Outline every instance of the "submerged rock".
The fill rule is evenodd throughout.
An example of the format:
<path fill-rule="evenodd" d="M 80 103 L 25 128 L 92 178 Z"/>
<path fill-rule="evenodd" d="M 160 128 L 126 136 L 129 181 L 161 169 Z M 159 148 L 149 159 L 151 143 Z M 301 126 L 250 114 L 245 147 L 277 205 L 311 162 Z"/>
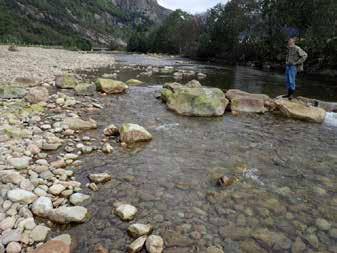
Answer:
<path fill-rule="evenodd" d="M 89 177 L 90 181 L 91 181 L 95 183 L 105 183 L 111 180 L 112 178 L 112 176 L 110 174 L 106 173 L 98 173 L 94 174 L 90 174 Z"/>
<path fill-rule="evenodd" d="M 128 123 L 130 124 L 125 124 L 121 127 L 120 131 L 121 141 L 128 144 L 131 144 L 139 142 L 143 142 L 152 140 L 152 135 L 144 128 L 143 127 L 136 124 L 132 124 Z"/>
<path fill-rule="evenodd" d="M 288 100 L 282 99 L 279 99 L 275 100 L 277 107 L 282 114 L 287 117 L 301 120 L 306 121 L 318 123 L 323 123 L 326 115 L 326 111 L 323 109 L 315 107 L 307 106 L 303 104 L 294 102 Z"/>
<path fill-rule="evenodd" d="M 57 88 L 64 89 L 74 89 L 77 85 L 78 83 L 75 76 L 74 75 L 66 74 L 64 75 L 60 75 L 56 76 L 55 83 Z"/>
<path fill-rule="evenodd" d="M 146 248 L 149 253 L 162 253 L 164 248 L 164 243 L 163 239 L 159 236 L 155 235 L 152 235 L 148 237 L 146 241 Z"/>
<path fill-rule="evenodd" d="M 128 231 L 129 235 L 133 237 L 133 238 L 137 238 L 145 235 L 149 235 L 152 231 L 153 230 L 153 226 L 149 224 L 141 224 L 135 223 L 137 224 L 133 224 L 128 227 Z"/>
<path fill-rule="evenodd" d="M 162 91 L 162 97 L 164 101 L 167 105 L 169 109 L 174 111 L 179 114 L 187 116 L 222 116 L 224 113 L 229 102 L 226 98 L 224 93 L 220 89 L 214 88 L 200 88 L 174 87 L 171 85 L 168 90 L 166 87 Z"/>
<path fill-rule="evenodd" d="M 221 249 L 217 247 L 213 246 L 209 247 L 208 247 L 206 252 L 209 253 L 223 253 L 225 252 Z"/>
<path fill-rule="evenodd" d="M 87 121 L 83 120 L 79 118 L 69 117 L 68 117 L 64 119 L 64 124 L 70 128 L 70 129 L 75 130 L 83 130 L 96 129 L 97 127 L 97 122 L 91 119 Z"/>
<path fill-rule="evenodd" d="M 97 90 L 108 94 L 119 94 L 124 92 L 128 89 L 128 85 L 127 85 L 123 82 L 115 80 L 99 78 L 98 80 L 97 78 L 96 84 Z"/>

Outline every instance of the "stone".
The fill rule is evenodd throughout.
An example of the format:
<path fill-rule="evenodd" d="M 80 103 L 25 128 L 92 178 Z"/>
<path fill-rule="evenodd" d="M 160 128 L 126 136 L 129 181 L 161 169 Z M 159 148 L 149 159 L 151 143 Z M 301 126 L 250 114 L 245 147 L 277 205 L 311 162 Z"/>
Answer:
<path fill-rule="evenodd" d="M 135 216 L 138 211 L 137 208 L 131 205 L 127 204 L 122 204 L 116 207 L 115 213 L 121 220 L 125 221 L 129 221 L 133 220 Z"/>
<path fill-rule="evenodd" d="M 315 99 L 308 98 L 304 97 L 298 97 L 295 99 L 307 105 L 308 105 L 321 108 L 328 112 L 337 112 L 337 102 L 328 102 Z"/>
<path fill-rule="evenodd" d="M 155 235 L 151 235 L 147 238 L 146 243 L 146 248 L 149 253 L 162 253 L 164 248 L 164 243 L 163 239 L 159 236 Z"/>
<path fill-rule="evenodd" d="M 30 89 L 29 88 L 28 92 L 25 97 L 26 101 L 30 102 L 28 103 L 36 104 L 41 102 L 45 102 L 48 101 L 49 96 L 49 92 L 47 88 L 43 87 L 34 87 Z"/>
<path fill-rule="evenodd" d="M 140 252 L 143 248 L 147 239 L 147 236 L 144 236 L 140 237 L 133 242 L 128 246 L 128 253 L 135 253 Z"/>
<path fill-rule="evenodd" d="M 33 251 L 32 253 L 70 253 L 70 246 L 61 241 L 57 240 L 51 240 L 47 242 Z"/>
<path fill-rule="evenodd" d="M 61 241 L 67 245 L 69 245 L 70 246 L 72 242 L 72 239 L 70 235 L 68 234 L 63 234 L 58 236 L 57 236 L 52 239 L 53 240 L 57 241 Z"/>
<path fill-rule="evenodd" d="M 28 230 L 33 230 L 36 226 L 36 222 L 35 224 L 34 218 L 30 217 L 31 218 L 27 218 L 23 220 L 19 223 L 18 228 L 22 228 Z"/>
<path fill-rule="evenodd" d="M 97 90 L 108 94 L 118 94 L 123 93 L 128 90 L 128 85 L 123 82 L 115 80 L 99 78 L 98 80 L 97 78 L 96 84 Z"/>
<path fill-rule="evenodd" d="M 115 136 L 119 135 L 119 130 L 115 125 L 111 124 L 109 126 L 104 129 L 104 135 L 107 136 Z"/>
<path fill-rule="evenodd" d="M 51 199 L 47 197 L 42 197 L 44 196 L 40 197 L 36 200 L 34 202 L 32 206 L 32 211 L 35 215 L 46 218 L 47 216 L 48 218 L 49 211 L 53 209 L 53 205 Z"/>
<path fill-rule="evenodd" d="M 66 189 L 63 185 L 59 184 L 55 184 L 51 186 L 48 190 L 51 194 L 56 195 L 62 194 L 60 193 Z"/>
<path fill-rule="evenodd" d="M 222 116 L 224 113 L 229 102 L 226 98 L 224 93 L 220 89 L 216 88 L 195 88 L 179 87 L 175 88 L 164 86 L 161 92 L 161 96 L 164 102 L 165 102 L 169 109 L 179 114 L 187 116 L 202 116 L 206 117 L 215 116 Z"/>
<path fill-rule="evenodd" d="M 317 218 L 316 221 L 316 226 L 321 230 L 326 231 L 330 230 L 331 226 L 331 224 L 326 220 L 322 218 Z"/>
<path fill-rule="evenodd" d="M 0 88 L 0 99 L 18 99 L 23 98 L 26 94 L 27 93 L 26 89 L 25 89 L 21 87 L 9 85 L 1 85 Z"/>
<path fill-rule="evenodd" d="M 17 242 L 11 242 L 7 245 L 6 249 L 6 253 L 20 253 L 21 251 L 21 244 Z"/>
<path fill-rule="evenodd" d="M 201 72 L 197 73 L 197 77 L 199 80 L 207 78 L 207 75 L 203 73 L 199 73 Z"/>
<path fill-rule="evenodd" d="M 126 81 L 126 84 L 130 86 L 135 86 L 144 84 L 145 83 L 141 81 L 136 79 L 128 79 L 130 80 Z"/>
<path fill-rule="evenodd" d="M 43 225 L 38 225 L 31 231 L 30 236 L 30 237 L 34 242 L 38 242 L 45 241 L 49 232 L 50 232 L 50 228 L 47 227 Z"/>
<path fill-rule="evenodd" d="M 96 86 L 95 84 L 81 83 L 74 88 L 76 95 L 81 96 L 93 96 L 95 94 L 96 90 Z"/>
<path fill-rule="evenodd" d="M 64 75 L 60 75 L 56 76 L 55 83 L 56 87 L 62 89 L 74 89 L 78 84 L 78 83 L 74 75 L 66 74 Z"/>
<path fill-rule="evenodd" d="M 121 141 L 127 144 L 131 144 L 140 142 L 144 142 L 152 140 L 152 135 L 143 127 L 136 124 L 123 124 L 120 130 L 120 133 Z"/>
<path fill-rule="evenodd" d="M 10 183 L 19 185 L 24 178 L 24 177 L 20 175 L 21 174 L 13 170 L 0 170 L 0 181 L 5 184 Z"/>
<path fill-rule="evenodd" d="M 201 83 L 197 80 L 192 80 L 190 81 L 184 85 L 187 87 L 190 88 L 200 88 L 202 87 Z"/>
<path fill-rule="evenodd" d="M 75 193 L 71 195 L 69 199 L 70 203 L 76 206 L 79 205 L 86 205 L 90 202 L 91 198 L 89 195 L 87 195 L 80 193 Z"/>
<path fill-rule="evenodd" d="M 25 204 L 30 204 L 34 202 L 34 201 L 37 197 L 34 193 L 21 189 L 17 188 L 7 192 L 7 196 L 9 200 L 10 200 L 13 202 L 17 202 Z"/>
<path fill-rule="evenodd" d="M 317 123 L 323 123 L 325 119 L 326 113 L 324 109 L 316 107 L 309 106 L 299 103 L 283 99 L 276 99 L 275 102 L 279 111 L 281 112 L 281 114 L 287 117 L 300 120 Z"/>
<path fill-rule="evenodd" d="M 97 128 L 97 124 L 95 120 L 90 119 L 87 121 L 83 120 L 79 118 L 72 117 L 68 117 L 64 119 L 63 123 L 71 129 L 74 130 L 86 130 L 95 129 Z"/>
<path fill-rule="evenodd" d="M 102 148 L 102 150 L 103 152 L 108 154 L 113 152 L 114 149 L 113 148 L 109 143 L 105 143 Z"/>
<path fill-rule="evenodd" d="M 76 223 L 82 223 L 86 221 L 89 215 L 88 211 L 86 208 L 79 206 L 69 207 L 63 206 L 58 208 L 50 210 L 48 213 L 48 218 L 53 221 L 61 224 Z"/>
<path fill-rule="evenodd" d="M 253 232 L 252 237 L 257 240 L 261 241 L 264 243 L 269 247 L 274 249 L 275 250 L 288 250 L 291 246 L 291 242 L 284 234 L 272 231 L 270 231 L 267 229 L 257 229 L 257 230 Z"/>
<path fill-rule="evenodd" d="M 304 243 L 300 237 L 297 237 L 295 241 L 292 246 L 291 251 L 293 253 L 303 253 L 305 251 L 306 247 L 305 243 Z"/>
<path fill-rule="evenodd" d="M 22 156 L 24 157 L 13 158 L 9 158 L 8 161 L 8 163 L 16 169 L 19 170 L 26 169 L 28 167 L 31 160 L 31 158 L 26 156 Z"/>
<path fill-rule="evenodd" d="M 223 253 L 225 252 L 221 249 L 217 247 L 213 246 L 209 247 L 208 246 L 206 253 Z"/>
<path fill-rule="evenodd" d="M 90 174 L 89 177 L 90 180 L 95 183 L 105 183 L 111 180 L 112 178 L 112 176 L 110 174 L 106 173 L 97 173 L 95 174 Z"/>
<path fill-rule="evenodd" d="M 152 232 L 153 228 L 153 226 L 149 224 L 140 224 L 136 223 L 138 224 L 133 224 L 128 227 L 128 232 L 131 237 L 136 238 L 146 235 L 148 235 Z"/>
<path fill-rule="evenodd" d="M 0 230 L 5 231 L 3 230 L 12 229 L 14 227 L 16 220 L 16 218 L 14 217 L 8 217 L 4 219 L 0 222 Z"/>
<path fill-rule="evenodd" d="M 0 243 L 4 245 L 6 245 L 11 242 L 19 242 L 21 239 L 21 234 L 20 230 L 16 229 L 17 230 L 9 230 L 3 231 L 0 237 Z"/>

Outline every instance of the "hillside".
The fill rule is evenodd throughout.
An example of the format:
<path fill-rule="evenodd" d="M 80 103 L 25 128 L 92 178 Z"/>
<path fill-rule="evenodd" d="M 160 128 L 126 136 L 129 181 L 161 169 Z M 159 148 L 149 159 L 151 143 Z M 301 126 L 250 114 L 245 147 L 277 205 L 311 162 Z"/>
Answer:
<path fill-rule="evenodd" d="M 127 39 L 134 28 L 138 25 L 148 26 L 155 23 L 159 23 L 171 12 L 160 6 L 156 0 L 89 0 L 85 1 L 77 0 L 18 0 L 14 1 L 10 0 L 2 0 L 0 3 L 0 42 L 6 42 L 74 46 L 86 47 L 87 44 L 100 45 L 109 45 L 113 40 L 122 43 Z"/>

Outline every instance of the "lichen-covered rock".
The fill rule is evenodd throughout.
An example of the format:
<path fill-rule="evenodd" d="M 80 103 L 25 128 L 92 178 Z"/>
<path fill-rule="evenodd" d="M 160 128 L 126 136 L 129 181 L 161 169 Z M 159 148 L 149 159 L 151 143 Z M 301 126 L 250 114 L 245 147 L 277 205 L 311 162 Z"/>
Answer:
<path fill-rule="evenodd" d="M 97 124 L 95 120 L 90 119 L 86 121 L 81 119 L 82 118 L 68 117 L 64 119 L 63 123 L 71 129 L 74 130 L 84 130 L 95 129 L 97 128 Z"/>
<path fill-rule="evenodd" d="M 180 87 L 178 86 L 173 88 L 171 84 L 169 89 L 165 88 L 162 90 L 161 95 L 163 99 L 166 103 L 169 109 L 174 111 L 179 114 L 187 116 L 222 116 L 224 113 L 229 102 L 226 98 L 224 93 L 220 89 L 216 88 L 196 88 Z"/>
<path fill-rule="evenodd" d="M 75 90 L 76 95 L 81 96 L 93 96 L 95 94 L 96 90 L 96 86 L 95 84 L 81 83 L 74 88 Z"/>
<path fill-rule="evenodd" d="M 77 85 L 78 83 L 76 77 L 74 75 L 66 74 L 64 75 L 60 75 L 56 76 L 55 82 L 56 86 L 57 87 L 61 89 L 74 89 Z"/>
<path fill-rule="evenodd" d="M 97 78 L 96 84 L 97 90 L 108 94 L 119 94 L 124 92 L 128 89 L 128 85 L 123 82 L 115 80 L 109 79 L 99 78 L 98 80 Z"/>
<path fill-rule="evenodd" d="M 152 135 L 143 127 L 136 124 L 132 124 L 128 123 L 129 124 L 123 124 L 123 125 L 120 130 L 120 133 L 121 141 L 128 144 L 131 144 L 139 142 L 143 142 L 152 140 Z"/>
<path fill-rule="evenodd" d="M 324 109 L 316 107 L 309 106 L 299 103 L 283 99 L 277 99 L 275 101 L 278 109 L 283 115 L 287 117 L 301 120 L 306 121 L 318 123 L 323 123 L 325 119 L 326 113 Z"/>
<path fill-rule="evenodd" d="M 30 103 L 35 104 L 41 102 L 45 102 L 47 101 L 49 96 L 49 92 L 47 88 L 43 87 L 34 87 L 30 89 L 29 90 L 25 97 L 26 101 L 27 101 Z"/>

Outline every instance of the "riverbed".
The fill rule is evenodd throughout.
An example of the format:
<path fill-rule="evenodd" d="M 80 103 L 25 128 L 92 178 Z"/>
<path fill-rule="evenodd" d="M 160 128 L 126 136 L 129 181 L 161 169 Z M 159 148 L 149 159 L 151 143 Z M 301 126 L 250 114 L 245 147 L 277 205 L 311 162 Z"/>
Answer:
<path fill-rule="evenodd" d="M 84 134 L 100 140 L 104 128 L 111 123 L 118 126 L 127 122 L 142 125 L 153 134 L 153 142 L 131 148 L 122 147 L 117 143 L 111 142 L 115 150 L 110 156 L 94 153 L 83 158 L 83 165 L 76 173 L 76 178 L 85 184 L 89 173 L 107 172 L 113 176 L 112 181 L 100 187 L 99 191 L 92 194 L 92 201 L 88 208 L 92 214 L 90 221 L 75 227 L 59 228 L 61 232 L 70 232 L 76 243 L 75 253 L 92 252 L 96 244 L 101 244 L 113 253 L 124 252 L 132 240 L 126 233 L 129 224 L 119 220 L 112 212 L 114 202 L 119 201 L 130 203 L 139 209 L 135 222 L 150 223 L 155 227 L 154 233 L 163 236 L 167 253 L 206 252 L 207 247 L 214 245 L 228 252 L 337 252 L 337 128 L 326 124 L 311 124 L 267 114 L 262 115 L 252 114 L 234 116 L 229 113 L 217 118 L 199 118 L 179 116 L 167 110 L 165 105 L 156 98 L 163 82 L 173 81 L 172 75 L 137 76 L 148 66 L 173 66 L 178 69 L 193 70 L 207 74 L 207 78 L 200 81 L 204 85 L 219 87 L 223 89 L 233 88 L 276 96 L 284 93 L 284 80 L 282 75 L 241 67 L 232 68 L 193 62 L 185 59 L 136 55 L 114 54 L 117 64 L 114 68 L 97 69 L 89 72 L 80 72 L 88 81 L 104 75 L 118 72 L 119 79 L 123 81 L 136 77 L 146 83 L 142 86 L 130 88 L 127 94 L 115 96 L 96 96 L 104 106 L 102 111 L 86 114 L 98 121 L 98 130 Z M 299 95 L 334 101 L 337 97 L 337 86 L 328 80 L 324 82 L 302 78 L 299 82 Z M 217 178 L 224 175 L 236 179 L 228 188 L 217 185 Z"/>

